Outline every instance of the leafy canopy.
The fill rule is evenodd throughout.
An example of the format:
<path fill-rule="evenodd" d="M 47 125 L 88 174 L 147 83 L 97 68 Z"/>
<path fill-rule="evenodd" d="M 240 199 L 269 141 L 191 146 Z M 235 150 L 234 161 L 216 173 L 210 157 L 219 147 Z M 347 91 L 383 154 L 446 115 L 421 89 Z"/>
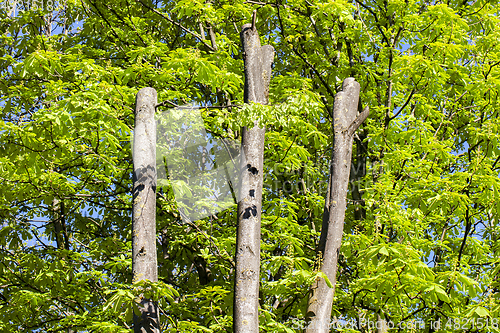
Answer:
<path fill-rule="evenodd" d="M 15 14 L 0 8 L 0 87 L 1 91 L 0 154 L 0 331 L 72 331 L 123 332 L 131 330 L 134 307 L 141 290 L 160 303 L 163 332 L 219 332 L 231 330 L 233 258 L 235 239 L 235 208 L 191 224 L 181 222 L 171 189 L 157 194 L 157 219 L 160 283 L 131 284 L 131 153 L 130 144 L 135 94 L 146 85 L 158 90 L 158 100 L 205 105 L 242 105 L 244 76 L 239 31 L 242 24 L 250 22 L 252 10 L 258 9 L 257 28 L 264 43 L 277 49 L 270 88 L 271 107 L 250 106 L 203 110 L 206 130 L 219 137 L 238 139 L 241 127 L 257 119 L 267 126 L 265 152 L 265 189 L 263 195 L 261 294 L 261 331 L 266 332 L 292 332 L 304 316 L 310 284 L 319 276 L 316 257 L 332 143 L 332 104 L 343 79 L 351 75 L 361 84 L 361 104 L 370 106 L 371 116 L 356 136 L 344 235 L 333 315 L 345 321 L 361 317 L 376 321 L 377 315 L 394 323 L 411 320 L 436 321 L 489 319 L 492 325 L 500 317 L 499 286 L 499 163 L 500 9 L 496 1 L 306 1 L 261 2 L 236 0 L 190 1 L 79 1 L 54 2 L 54 10 L 29 8 L 29 2 L 18 2 Z M 498 331 L 498 326 L 491 325 L 480 332 Z"/>

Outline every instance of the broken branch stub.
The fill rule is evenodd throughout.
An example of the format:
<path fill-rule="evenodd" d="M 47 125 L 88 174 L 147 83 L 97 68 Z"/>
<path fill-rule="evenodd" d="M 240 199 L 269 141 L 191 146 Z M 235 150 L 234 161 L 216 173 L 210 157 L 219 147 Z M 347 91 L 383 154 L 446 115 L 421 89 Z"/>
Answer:
<path fill-rule="evenodd" d="M 240 164 L 241 178 L 240 196 L 241 200 L 238 204 L 238 218 L 236 253 L 236 267 L 233 327 L 235 333 L 257 333 L 259 329 L 258 311 L 259 305 L 260 244 L 260 234 L 263 180 L 263 157 L 265 130 L 256 124 L 251 128 L 242 128 L 242 150 L 245 157 Z M 245 103 L 253 102 L 263 104 L 268 104 L 269 85 L 271 74 L 271 67 L 274 57 L 274 47 L 267 45 L 261 46 L 257 30 L 252 28 L 252 24 L 246 24 L 242 27 L 241 38 L 243 47 L 245 68 L 245 82 L 244 99 Z"/>
<path fill-rule="evenodd" d="M 158 281 L 157 270 L 156 231 L 156 184 L 157 180 L 156 167 L 156 126 L 154 115 L 157 102 L 157 91 L 152 88 L 143 88 L 138 92 L 136 100 L 133 148 L 133 209 L 132 232 L 132 259 L 133 283 L 143 280 Z M 140 316 L 134 315 L 134 333 L 159 332 L 159 315 L 157 305 L 151 300 L 142 298 L 139 306 Z"/>

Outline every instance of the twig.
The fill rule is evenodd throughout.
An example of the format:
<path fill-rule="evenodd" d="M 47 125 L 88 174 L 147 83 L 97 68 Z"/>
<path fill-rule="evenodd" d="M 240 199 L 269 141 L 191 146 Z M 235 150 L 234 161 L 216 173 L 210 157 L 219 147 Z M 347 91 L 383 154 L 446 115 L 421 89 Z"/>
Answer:
<path fill-rule="evenodd" d="M 175 21 L 169 17 L 160 12 L 154 8 L 148 6 L 141 1 L 141 4 L 147 8 L 151 10 L 162 17 L 166 20 L 182 29 L 183 30 L 187 33 L 197 38 L 209 49 L 214 52 L 216 51 L 211 45 L 207 44 L 204 40 L 204 38 L 195 32 L 192 31 L 188 29 L 181 24 Z"/>
<path fill-rule="evenodd" d="M 171 106 L 176 108 L 180 107 L 180 106 L 170 101 L 166 100 L 166 101 L 160 103 L 155 106 L 155 108 L 162 107 L 160 106 L 165 106 L 166 104 L 170 104 Z"/>
<path fill-rule="evenodd" d="M 391 117 L 390 116 L 390 120 L 392 120 L 396 118 L 409 103 L 412 97 L 416 91 L 416 88 L 413 88 L 405 103 L 404 104 L 396 114 Z"/>
<path fill-rule="evenodd" d="M 281 163 L 286 157 L 289 151 L 295 142 L 295 141 L 297 137 L 297 136 L 296 134 L 292 142 L 286 151 L 283 157 L 283 159 L 282 157 L 278 163 Z"/>
<path fill-rule="evenodd" d="M 184 222 L 194 228 L 206 238 L 211 244 L 216 251 L 216 255 L 220 258 L 224 260 L 228 260 L 232 267 L 235 268 L 235 264 L 234 262 L 227 252 L 228 251 L 225 251 L 228 256 L 228 258 L 224 258 L 221 252 L 218 247 L 214 242 L 212 239 L 212 237 L 207 234 L 197 225 L 193 222 L 181 211 L 179 211 L 180 214 Z"/>
<path fill-rule="evenodd" d="M 164 106 L 168 104 L 175 108 L 191 108 L 210 109 L 220 109 L 237 107 L 238 108 L 242 107 L 242 105 L 236 105 L 236 104 L 220 106 L 208 106 L 190 107 L 180 106 L 168 100 L 166 100 L 156 105 L 156 108 Z"/>
<path fill-rule="evenodd" d="M 231 108 L 233 107 L 240 108 L 243 106 L 241 105 L 231 104 L 233 105 L 217 106 L 201 106 L 198 108 L 215 109 Z"/>

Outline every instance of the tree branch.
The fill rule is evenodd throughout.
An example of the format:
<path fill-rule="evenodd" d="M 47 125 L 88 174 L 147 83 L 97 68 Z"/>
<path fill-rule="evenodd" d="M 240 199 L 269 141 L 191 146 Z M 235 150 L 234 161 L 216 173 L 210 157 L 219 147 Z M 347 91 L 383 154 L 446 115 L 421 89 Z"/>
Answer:
<path fill-rule="evenodd" d="M 353 135 L 354 133 L 359 127 L 367 118 L 369 115 L 369 106 L 366 106 L 363 111 L 364 112 L 361 112 L 351 124 L 348 129 L 347 131 L 349 136 Z"/>
<path fill-rule="evenodd" d="M 181 24 L 177 22 L 160 12 L 154 8 L 148 6 L 148 5 L 144 4 L 144 2 L 140 1 L 143 6 L 149 9 L 157 14 L 169 22 L 177 26 L 183 30 L 187 33 L 199 39 L 201 43 L 203 43 L 207 48 L 213 52 L 217 51 L 211 46 L 212 45 L 207 44 L 201 36 L 195 32 L 192 31 L 188 29 Z"/>

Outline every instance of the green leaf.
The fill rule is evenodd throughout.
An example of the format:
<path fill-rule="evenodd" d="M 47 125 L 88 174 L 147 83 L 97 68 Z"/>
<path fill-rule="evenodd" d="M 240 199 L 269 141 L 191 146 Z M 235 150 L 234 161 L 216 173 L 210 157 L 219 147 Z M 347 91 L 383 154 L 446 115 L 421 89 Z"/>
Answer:
<path fill-rule="evenodd" d="M 381 247 L 379 251 L 380 254 L 387 256 L 389 256 L 389 253 L 386 247 Z"/>
<path fill-rule="evenodd" d="M 474 311 L 478 316 L 482 317 L 486 317 L 490 316 L 490 312 L 485 308 L 481 306 L 477 306 Z"/>

